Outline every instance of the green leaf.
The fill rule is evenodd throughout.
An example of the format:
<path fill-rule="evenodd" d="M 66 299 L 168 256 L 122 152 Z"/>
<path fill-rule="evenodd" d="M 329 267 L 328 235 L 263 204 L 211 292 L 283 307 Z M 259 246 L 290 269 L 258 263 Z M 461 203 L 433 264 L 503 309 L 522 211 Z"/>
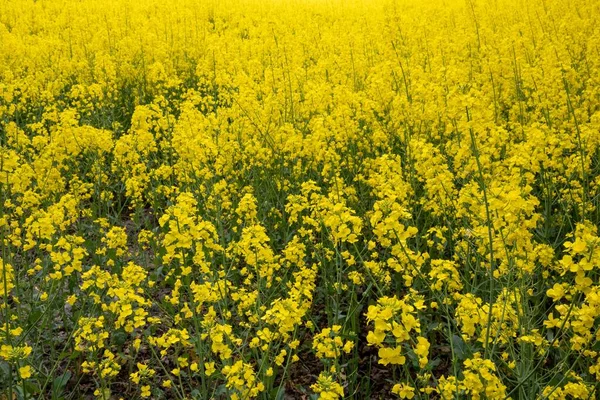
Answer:
<path fill-rule="evenodd" d="M 27 379 L 23 381 L 23 386 L 26 393 L 31 396 L 34 395 L 39 394 L 41 389 L 37 381 L 31 379 Z"/>
<path fill-rule="evenodd" d="M 276 400 L 283 400 L 285 397 L 285 391 L 283 387 L 281 389 L 279 388 L 273 388 L 270 393 L 270 398 Z"/>
<path fill-rule="evenodd" d="M 67 370 L 62 374 L 54 379 L 52 387 L 53 387 L 53 392 L 56 393 L 60 391 L 66 386 L 70 379 L 72 375 L 72 373 L 71 372 Z"/>
<path fill-rule="evenodd" d="M 460 360 L 464 360 L 466 358 L 467 354 L 467 346 L 461 337 L 457 335 L 453 335 L 452 340 L 454 350 L 454 354 L 456 358 Z"/>

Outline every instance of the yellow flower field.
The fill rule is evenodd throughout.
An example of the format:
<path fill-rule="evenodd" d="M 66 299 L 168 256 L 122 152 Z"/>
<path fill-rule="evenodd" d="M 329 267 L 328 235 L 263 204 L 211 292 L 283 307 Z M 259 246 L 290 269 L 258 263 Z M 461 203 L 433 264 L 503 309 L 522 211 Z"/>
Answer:
<path fill-rule="evenodd" d="M 361 399 L 596 399 L 600 395 L 600 1 L 591 0 L 0 0 L 0 399 Z"/>

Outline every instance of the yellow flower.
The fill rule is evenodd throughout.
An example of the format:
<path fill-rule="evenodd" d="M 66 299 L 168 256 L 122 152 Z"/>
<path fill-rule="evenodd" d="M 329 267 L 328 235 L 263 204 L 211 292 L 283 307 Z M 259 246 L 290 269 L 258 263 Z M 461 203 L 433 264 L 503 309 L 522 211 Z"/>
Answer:
<path fill-rule="evenodd" d="M 150 397 L 151 394 L 150 385 L 146 385 L 141 387 L 141 397 L 145 398 Z"/>
<path fill-rule="evenodd" d="M 209 362 L 204 364 L 204 368 L 205 370 L 206 376 L 211 376 L 215 371 L 215 363 L 213 362 Z"/>
<path fill-rule="evenodd" d="M 31 371 L 31 367 L 28 365 L 19 368 L 19 375 L 22 379 L 26 379 L 31 377 L 32 375 Z"/>
<path fill-rule="evenodd" d="M 392 389 L 392 393 L 394 393 L 398 395 L 401 399 L 412 399 L 415 395 L 414 393 L 415 389 L 409 385 L 405 384 L 395 384 L 393 388 Z"/>
<path fill-rule="evenodd" d="M 564 297 L 566 293 L 565 294 L 564 286 L 558 283 L 555 283 L 554 286 L 546 291 L 547 296 L 552 298 L 554 302 L 558 301 Z"/>
<path fill-rule="evenodd" d="M 20 327 L 18 327 L 10 330 L 10 334 L 13 336 L 20 336 L 23 331 L 24 330 Z"/>
<path fill-rule="evenodd" d="M 417 337 L 417 344 L 414 350 L 415 354 L 419 357 L 419 364 L 422 369 L 427 365 L 428 361 L 429 350 L 430 344 L 426 338 L 422 337 Z"/>
<path fill-rule="evenodd" d="M 344 393 L 343 387 L 339 383 L 335 382 L 331 376 L 323 372 L 319 376 L 317 382 L 311 386 L 314 392 L 319 395 L 319 399 L 328 400 L 335 400 L 341 397 L 343 397 Z"/>
<path fill-rule="evenodd" d="M 68 301 L 66 302 L 72 306 L 74 305 L 77 299 L 77 297 L 76 295 L 72 295 L 68 297 L 66 301 Z"/>
<path fill-rule="evenodd" d="M 393 364 L 402 365 L 404 364 L 406 360 L 404 356 L 401 355 L 401 348 L 399 345 L 398 347 L 392 348 L 384 347 L 380 348 L 378 353 L 379 357 L 379 363 L 383 365 Z"/>

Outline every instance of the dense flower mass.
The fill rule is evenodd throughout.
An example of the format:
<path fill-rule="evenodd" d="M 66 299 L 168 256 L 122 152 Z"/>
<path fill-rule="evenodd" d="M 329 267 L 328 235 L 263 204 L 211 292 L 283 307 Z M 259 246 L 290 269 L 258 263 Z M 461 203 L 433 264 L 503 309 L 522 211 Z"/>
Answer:
<path fill-rule="evenodd" d="M 0 399 L 290 399 L 590 399 L 600 397 L 600 29 L 600 3 L 596 0 L 0 0 Z"/>

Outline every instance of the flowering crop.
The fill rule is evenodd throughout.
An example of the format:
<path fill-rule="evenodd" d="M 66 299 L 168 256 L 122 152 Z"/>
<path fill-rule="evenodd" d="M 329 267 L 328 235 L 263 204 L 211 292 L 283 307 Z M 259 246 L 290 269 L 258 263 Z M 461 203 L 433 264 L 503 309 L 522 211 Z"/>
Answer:
<path fill-rule="evenodd" d="M 600 3 L 596 0 L 88 0 L 0 0 L 0 399 L 150 398 L 167 399 L 399 398 L 404 399 L 590 399 L 599 397 L 600 375 L 600 29 Z"/>

